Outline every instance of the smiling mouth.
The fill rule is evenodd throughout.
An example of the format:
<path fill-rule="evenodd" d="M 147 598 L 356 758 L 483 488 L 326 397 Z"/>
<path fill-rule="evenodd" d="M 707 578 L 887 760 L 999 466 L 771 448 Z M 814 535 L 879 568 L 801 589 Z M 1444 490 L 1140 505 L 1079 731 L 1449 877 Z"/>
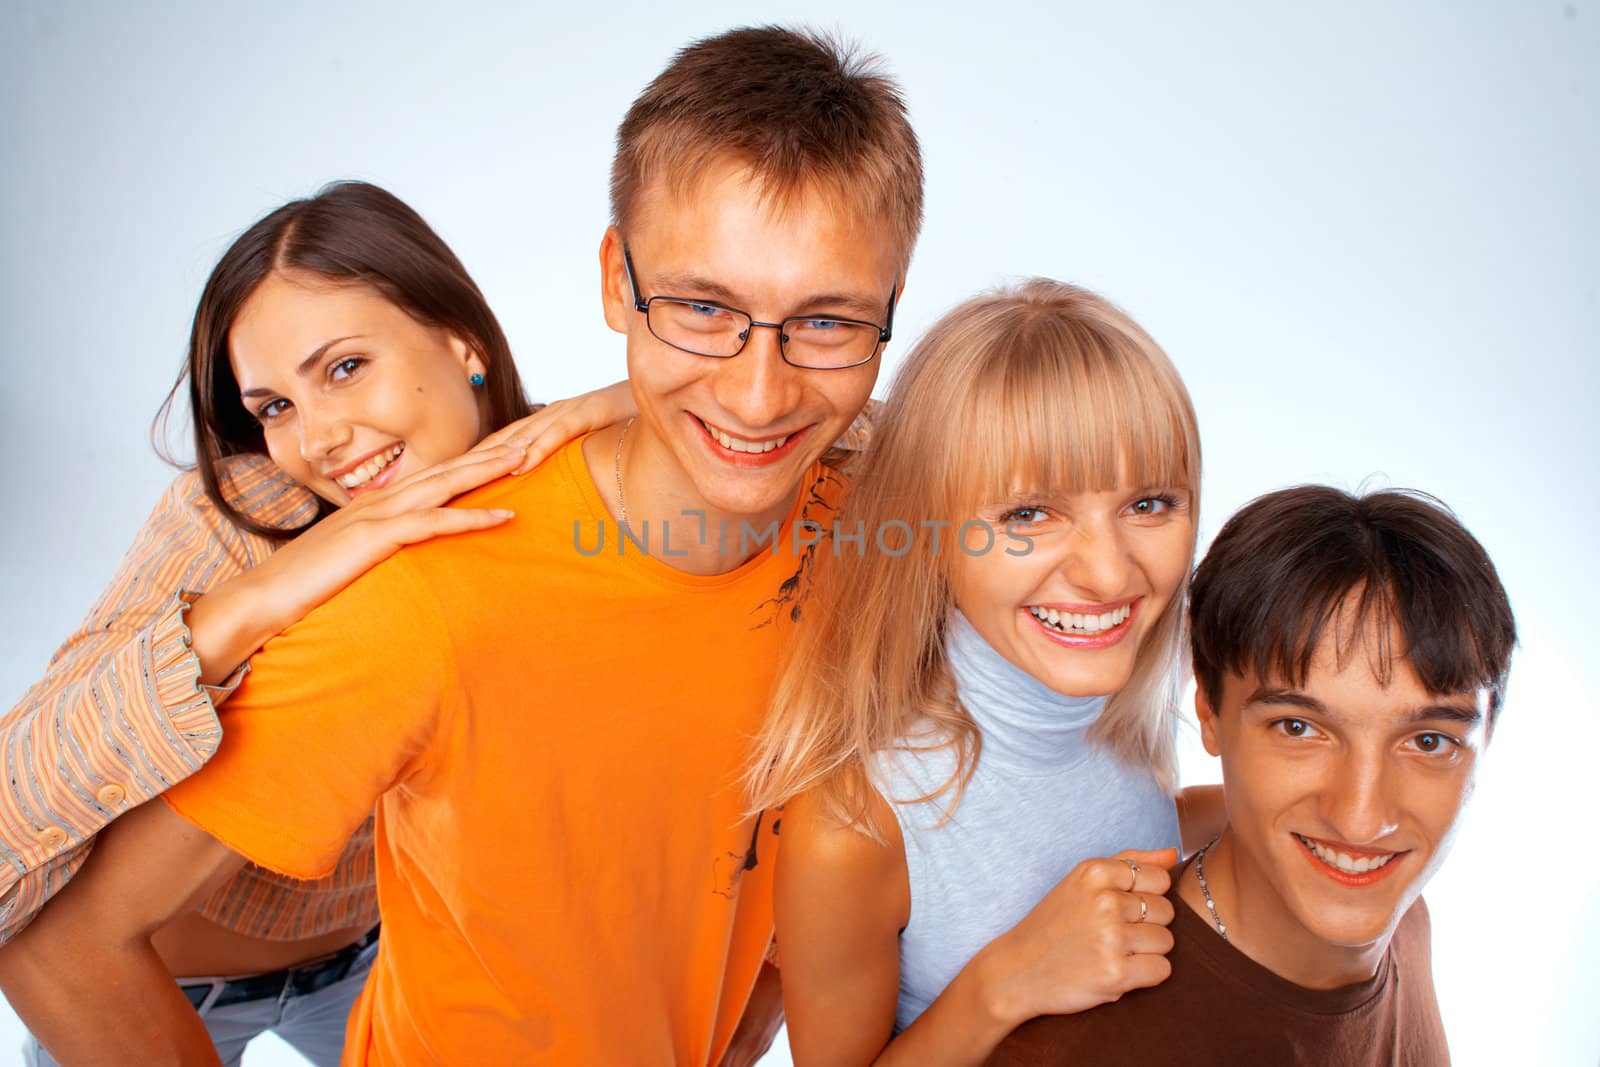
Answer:
<path fill-rule="evenodd" d="M 369 483 L 394 462 L 404 452 L 404 443 L 398 443 L 367 460 L 352 470 L 333 479 L 339 486 L 347 491 L 357 489 Z"/>
<path fill-rule="evenodd" d="M 753 441 L 735 437 L 695 416 L 711 439 L 726 449 L 734 452 L 759 455 L 777 450 L 789 442 L 795 435 L 791 433 L 782 436 L 761 441 Z"/>
<path fill-rule="evenodd" d="M 1034 618 L 1047 627 L 1063 634 L 1075 636 L 1096 636 L 1110 632 L 1126 624 L 1132 613 L 1132 604 L 1128 603 L 1106 612 L 1098 613 L 1063 612 L 1053 608 L 1029 606 L 1027 610 Z"/>
<path fill-rule="evenodd" d="M 1395 866 L 1394 862 L 1404 852 L 1347 851 L 1297 833 L 1292 834 L 1312 861 L 1337 880 L 1348 884 L 1363 885 L 1376 881 Z"/>

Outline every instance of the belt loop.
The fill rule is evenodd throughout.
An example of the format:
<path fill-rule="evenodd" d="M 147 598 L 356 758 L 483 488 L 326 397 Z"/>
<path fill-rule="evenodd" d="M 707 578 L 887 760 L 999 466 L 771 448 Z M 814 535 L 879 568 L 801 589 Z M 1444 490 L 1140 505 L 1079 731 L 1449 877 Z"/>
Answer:
<path fill-rule="evenodd" d="M 212 977 L 208 978 L 186 978 L 178 983 L 184 988 L 208 986 L 209 990 L 205 997 L 195 1008 L 197 1014 L 203 1016 L 212 1007 L 223 991 L 227 983 L 226 979 L 221 977 Z"/>

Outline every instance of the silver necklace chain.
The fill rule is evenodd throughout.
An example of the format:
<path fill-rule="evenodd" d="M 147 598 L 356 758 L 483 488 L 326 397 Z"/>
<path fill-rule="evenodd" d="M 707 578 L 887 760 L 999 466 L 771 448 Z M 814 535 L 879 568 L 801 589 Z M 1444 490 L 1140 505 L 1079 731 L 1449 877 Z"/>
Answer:
<path fill-rule="evenodd" d="M 623 484 L 621 464 L 623 445 L 628 432 L 635 418 L 630 418 L 619 438 L 616 448 L 614 459 L 614 470 L 619 503 L 620 520 L 618 529 L 627 527 L 627 512 Z"/>
<path fill-rule="evenodd" d="M 1216 906 L 1209 889 L 1203 866 L 1205 856 L 1211 847 L 1217 843 L 1218 838 L 1214 838 L 1200 849 L 1196 857 L 1195 867 L 1198 880 L 1204 899 L 1219 934 L 1225 942 L 1231 943 L 1225 925 L 1218 914 Z"/>

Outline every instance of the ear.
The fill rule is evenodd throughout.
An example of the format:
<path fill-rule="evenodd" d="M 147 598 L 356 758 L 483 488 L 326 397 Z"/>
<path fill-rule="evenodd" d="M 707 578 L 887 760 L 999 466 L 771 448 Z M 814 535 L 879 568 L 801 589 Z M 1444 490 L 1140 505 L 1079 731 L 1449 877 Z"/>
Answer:
<path fill-rule="evenodd" d="M 622 237 L 615 226 L 609 226 L 603 236 L 599 249 L 602 306 L 607 325 L 614 331 L 625 334 L 629 333 L 636 310 L 631 285 L 628 278 Z"/>
<path fill-rule="evenodd" d="M 1202 686 L 1197 685 L 1195 696 L 1195 708 L 1201 731 L 1202 742 L 1207 752 L 1214 757 L 1221 755 L 1221 747 L 1218 741 L 1217 730 L 1217 716 L 1209 701 Z"/>
<path fill-rule="evenodd" d="M 448 343 L 451 351 L 461 363 L 467 376 L 478 374 L 487 377 L 488 371 L 487 363 L 474 345 L 453 331 L 448 337 Z"/>

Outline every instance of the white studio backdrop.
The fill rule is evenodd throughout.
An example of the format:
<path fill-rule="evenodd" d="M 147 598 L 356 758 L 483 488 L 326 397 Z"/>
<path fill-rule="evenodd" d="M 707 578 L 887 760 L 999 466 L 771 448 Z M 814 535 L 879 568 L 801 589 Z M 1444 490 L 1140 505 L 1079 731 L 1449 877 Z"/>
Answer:
<path fill-rule="evenodd" d="M 1202 544 L 1233 509 L 1259 493 L 1294 482 L 1420 487 L 1448 501 L 1490 550 L 1512 595 L 1522 635 L 1508 707 L 1455 853 L 1431 888 L 1437 988 L 1457 1064 L 1589 1064 L 1600 1058 L 1600 861 L 1590 840 L 1598 701 L 1579 673 L 1595 596 L 1597 400 L 1600 146 L 1600 4 L 1583 2 L 1272 4 L 891 4 L 879 1 L 668 6 L 151 3 L 0 1 L 0 476 L 8 511 L 0 536 L 0 596 L 11 618 L 0 654 L 0 700 L 14 702 L 90 604 L 173 472 L 151 453 L 146 430 L 181 361 L 190 317 L 205 276 L 232 236 L 275 205 L 341 176 L 376 180 L 414 204 L 457 250 L 502 316 L 525 378 L 540 399 L 578 392 L 621 376 L 623 348 L 600 319 L 596 266 L 613 132 L 630 99 L 683 42 L 736 25 L 774 21 L 834 30 L 882 54 L 903 85 L 927 156 L 927 221 L 878 392 L 913 338 L 957 299 L 1020 275 L 1043 274 L 1091 286 L 1121 303 L 1165 345 L 1194 391 L 1207 452 Z M 1183 766 L 1189 782 L 1217 778 L 1190 731 Z M 261 1043 L 249 1064 L 298 1062 L 285 1047 Z M 17 1047 L 21 1025 L 5 1012 L 0 1048 Z"/>

